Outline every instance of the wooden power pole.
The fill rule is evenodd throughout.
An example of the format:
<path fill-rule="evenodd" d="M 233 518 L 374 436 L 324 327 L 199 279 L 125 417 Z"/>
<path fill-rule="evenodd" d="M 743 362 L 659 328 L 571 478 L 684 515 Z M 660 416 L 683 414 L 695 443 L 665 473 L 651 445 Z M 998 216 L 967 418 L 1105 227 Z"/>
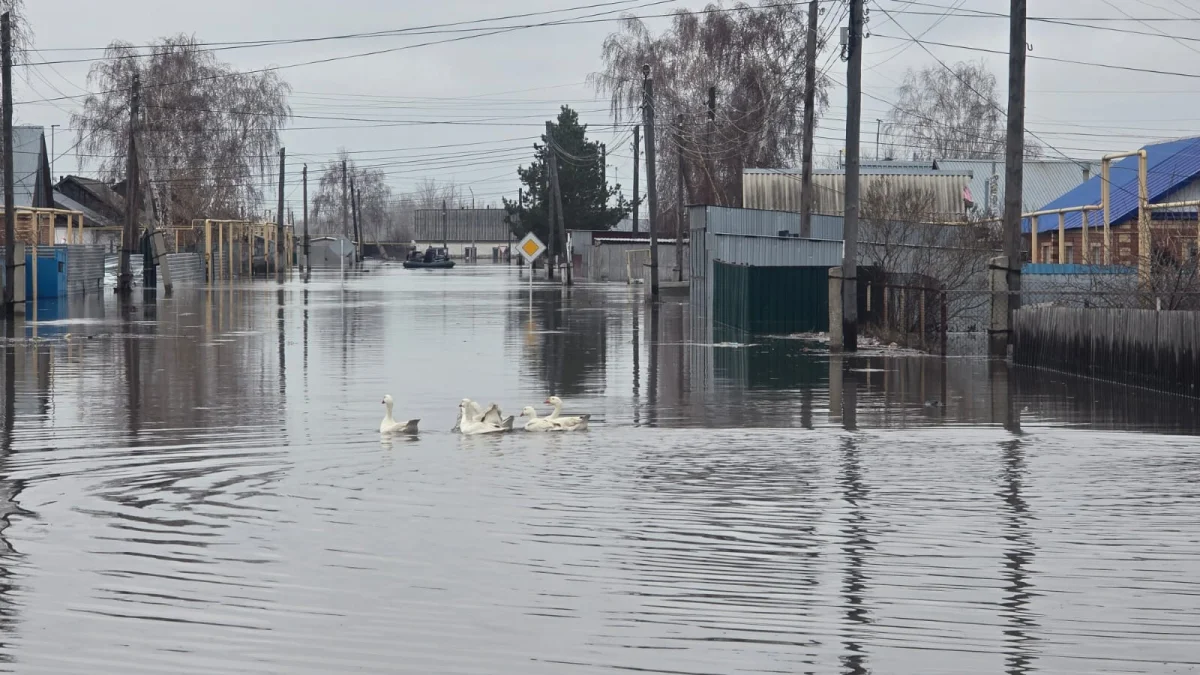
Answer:
<path fill-rule="evenodd" d="M 643 65 L 644 87 L 643 120 L 646 130 L 646 161 L 648 212 L 648 226 L 650 234 L 651 298 L 656 301 L 659 297 L 657 225 L 657 195 L 655 157 L 656 153 L 654 131 L 654 113 L 653 81 L 650 75 L 650 65 Z"/>
<path fill-rule="evenodd" d="M 0 17 L 0 60 L 2 71 L 2 95 L 3 139 L 3 155 L 5 260 L 5 283 L 3 291 L 3 298 L 6 315 L 10 317 L 14 311 L 15 265 L 15 220 L 13 142 L 13 107 L 11 73 L 12 60 L 11 49 L 11 21 L 10 12 L 4 12 Z"/>
<path fill-rule="evenodd" d="M 683 248 L 682 250 L 687 195 L 686 186 L 687 177 L 686 162 L 683 147 L 683 130 L 684 116 L 681 114 L 677 116 L 675 133 L 676 137 L 676 153 L 678 162 L 677 209 L 677 216 L 675 226 L 675 241 L 674 245 L 676 264 L 676 282 L 683 282 Z"/>
<path fill-rule="evenodd" d="M 118 295 L 124 298 L 132 292 L 133 278 L 131 266 L 131 256 L 136 253 L 139 243 L 137 233 L 137 214 L 139 209 L 138 176 L 136 143 L 137 121 L 140 93 L 140 77 L 134 73 L 131 85 L 129 132 L 127 162 L 125 205 L 126 209 L 122 247 L 119 263 L 119 271 L 117 291 Z"/>
<path fill-rule="evenodd" d="M 634 160 L 633 175 L 632 225 L 632 233 L 639 233 L 639 211 L 640 201 L 639 180 L 640 158 L 640 125 L 635 125 L 633 131 L 633 156 Z"/>
<path fill-rule="evenodd" d="M 1021 275 L 1021 236 L 1023 177 L 1023 155 L 1025 104 L 1026 26 L 1027 0 L 1010 0 L 1010 37 L 1007 133 L 1006 144 L 1006 173 L 1003 220 L 1004 238 L 1004 254 L 1007 259 L 1007 290 L 1007 308 L 1007 319 L 1002 329 L 1004 334 L 993 336 L 992 355 L 1006 356 L 1011 337 L 1013 312 L 1020 307 Z M 1037 227 L 1036 219 L 1031 219 L 1031 227 Z"/>
<path fill-rule="evenodd" d="M 806 41 L 804 126 L 802 144 L 801 209 L 800 236 L 804 238 L 812 237 L 811 221 L 813 190 L 812 180 L 813 162 L 813 137 L 815 130 L 815 104 L 818 15 L 818 0 L 811 0 L 808 10 L 808 24 Z"/>
<path fill-rule="evenodd" d="M 345 237 L 349 239 L 351 235 L 350 230 L 349 217 L 347 163 L 344 159 L 342 165 L 342 209 L 343 231 Z"/>
<path fill-rule="evenodd" d="M 303 226 L 303 248 L 304 270 L 307 280 L 311 265 L 310 261 L 309 238 L 307 187 L 307 166 L 305 163 L 302 170 Z"/>
<path fill-rule="evenodd" d="M 276 235 L 275 268 L 277 280 L 282 282 L 284 273 L 283 259 L 284 255 L 285 221 L 284 207 L 285 195 L 285 163 L 286 149 L 281 147 L 279 155 L 279 178 Z"/>
<path fill-rule="evenodd" d="M 554 277 L 554 268 L 556 263 L 558 230 L 557 225 L 562 220 L 560 210 L 561 204 L 558 198 L 558 183 L 557 148 L 554 138 L 554 124 L 548 120 L 546 124 L 547 150 L 548 155 L 549 189 L 548 198 L 550 202 L 552 216 L 549 223 L 548 264 L 547 279 L 551 281 Z"/>
<path fill-rule="evenodd" d="M 859 182 L 861 105 L 861 89 L 863 14 L 864 0 L 850 0 L 849 44 L 847 85 L 848 91 L 847 109 L 843 263 L 842 267 L 843 333 L 843 350 L 851 352 L 857 351 L 857 290 L 856 275 L 859 211 L 860 207 Z"/>

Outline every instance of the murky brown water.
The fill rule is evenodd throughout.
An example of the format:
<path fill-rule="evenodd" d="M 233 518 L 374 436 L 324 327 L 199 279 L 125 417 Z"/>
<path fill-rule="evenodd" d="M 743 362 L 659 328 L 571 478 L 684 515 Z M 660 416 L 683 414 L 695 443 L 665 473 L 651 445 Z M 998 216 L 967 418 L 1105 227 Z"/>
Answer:
<path fill-rule="evenodd" d="M 626 287 L 537 288 L 532 302 L 516 270 L 483 266 L 440 274 L 374 267 L 369 273 L 204 292 L 184 291 L 124 316 L 108 297 L 43 307 L 35 344 L 30 324 L 7 327 L 0 468 L 0 670 L 24 673 L 922 673 L 1174 673 L 1200 670 L 1200 445 L 1196 402 L 965 359 L 863 357 L 840 361 L 801 341 L 758 339 L 733 345 L 709 333 L 677 303 L 649 312 Z M 463 439 L 450 433 L 459 398 L 496 401 L 511 413 L 553 391 L 596 420 L 588 434 Z M 423 418 L 421 439 L 382 441 L 376 431 L 384 392 L 396 398 L 398 415 Z"/>

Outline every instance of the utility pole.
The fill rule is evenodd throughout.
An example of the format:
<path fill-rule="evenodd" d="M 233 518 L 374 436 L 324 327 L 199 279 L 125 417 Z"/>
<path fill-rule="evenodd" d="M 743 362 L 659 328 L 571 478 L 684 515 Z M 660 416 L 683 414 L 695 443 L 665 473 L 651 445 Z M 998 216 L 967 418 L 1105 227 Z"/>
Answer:
<path fill-rule="evenodd" d="M 657 196 L 655 162 L 654 115 L 653 81 L 650 75 L 650 67 L 647 63 L 643 68 L 644 83 L 643 122 L 646 128 L 646 157 L 648 216 L 650 237 L 651 279 L 651 299 L 657 301 L 659 298 L 657 226 Z"/>
<path fill-rule="evenodd" d="M 3 157 L 5 258 L 5 282 L 3 298 L 6 316 L 11 317 L 14 311 L 15 261 L 15 221 L 13 143 L 13 107 L 11 73 L 12 60 L 11 53 L 11 19 L 10 12 L 4 12 L 0 19 L 0 68 L 2 72 L 2 93 Z"/>
<path fill-rule="evenodd" d="M 875 143 L 875 158 L 877 162 L 880 158 L 880 144 L 881 128 L 882 120 L 877 117 L 877 127 Z"/>
<path fill-rule="evenodd" d="M 632 221 L 632 233 L 639 233 L 639 208 L 640 204 L 639 179 L 640 151 L 640 125 L 635 125 L 633 131 L 633 147 L 634 157 L 633 180 Z"/>
<path fill-rule="evenodd" d="M 553 216 L 549 225 L 548 260 L 548 268 L 547 279 L 552 280 L 554 276 L 553 270 L 556 264 L 558 230 L 557 225 L 561 220 L 561 204 L 558 198 L 558 175 L 557 148 L 554 138 L 554 127 L 552 122 L 546 121 L 546 129 L 549 179 L 549 186 L 550 190 L 549 197 Z"/>
<path fill-rule="evenodd" d="M 850 0 L 849 46 L 847 84 L 848 90 L 846 136 L 846 161 L 845 180 L 843 281 L 843 349 L 849 352 L 857 351 L 857 289 L 856 274 L 859 214 L 860 204 L 859 185 L 861 103 L 861 81 L 863 14 L 863 0 Z"/>
<path fill-rule="evenodd" d="M 448 221 L 447 200 L 443 198 L 442 212 L 443 246 L 444 254 L 449 258 L 448 239 Z"/>
<path fill-rule="evenodd" d="M 50 161 L 51 183 L 55 183 L 55 169 L 54 165 L 55 161 L 56 133 L 56 129 L 62 125 L 56 124 L 50 124 L 51 132 L 51 142 Z"/>
<path fill-rule="evenodd" d="M 801 212 L 800 237 L 811 238 L 811 216 L 813 196 L 812 174 L 813 168 L 813 138 L 815 131 L 815 103 L 818 8 L 819 0 L 810 0 L 808 11 L 808 24 L 806 42 L 804 127 L 802 143 Z"/>
<path fill-rule="evenodd" d="M 350 198 L 351 218 L 352 232 L 354 236 L 354 250 L 355 248 L 354 259 L 357 263 L 359 259 L 359 250 L 360 242 L 357 203 L 357 190 L 353 179 L 350 180 Z"/>
<path fill-rule="evenodd" d="M 686 198 L 685 189 L 685 181 L 687 176 L 685 159 L 683 149 L 683 137 L 682 128 L 685 117 L 680 113 L 677 117 L 675 130 L 676 140 L 676 151 L 678 163 L 678 179 L 677 192 L 678 208 L 675 226 L 675 241 L 674 245 L 676 262 L 676 282 L 683 282 L 683 251 L 682 247 L 684 227 Z"/>
<path fill-rule="evenodd" d="M 350 186 L 350 208 L 354 209 L 354 258 L 356 262 L 362 262 L 362 190 L 356 189 L 353 183 Z"/>
<path fill-rule="evenodd" d="M 283 267 L 282 262 L 284 254 L 285 214 L 284 212 L 285 166 L 286 149 L 281 147 L 279 154 L 279 176 L 276 239 L 275 271 L 278 281 L 283 282 Z"/>
<path fill-rule="evenodd" d="M 344 236 L 348 239 L 350 238 L 348 191 L 347 162 L 343 159 L 342 166 L 342 215 Z"/>
<path fill-rule="evenodd" d="M 707 152 L 703 163 L 707 168 L 708 192 L 703 203 L 710 204 L 720 203 L 724 200 L 717 199 L 717 189 L 715 181 L 715 145 L 714 141 L 715 127 L 716 97 L 716 86 L 709 86 L 708 94 Z"/>
<path fill-rule="evenodd" d="M 119 271 L 117 293 L 124 299 L 132 292 L 133 278 L 131 267 L 131 255 L 136 252 L 139 244 L 137 236 L 137 215 L 139 200 L 136 140 L 140 82 L 139 76 L 135 74 L 132 78 L 130 104 L 129 139 L 127 156 L 126 191 L 125 197 L 126 209 L 122 249 L 119 261 Z"/>
<path fill-rule="evenodd" d="M 306 276 L 310 271 L 309 229 L 308 220 L 307 180 L 308 176 L 307 171 L 307 166 L 305 163 L 302 170 L 303 194 L 303 225 L 304 229 L 303 234 L 303 247 L 304 269 Z"/>
<path fill-rule="evenodd" d="M 997 335 L 993 341 L 993 355 L 1007 355 L 1007 348 L 1011 340 L 1013 312 L 1020 307 L 1021 275 L 1021 239 L 1025 97 L 1026 31 L 1027 0 L 1010 0 L 1010 39 L 1006 153 L 1006 177 L 1004 201 L 1004 254 L 1007 259 L 1007 315 L 1005 325 L 1000 327 L 1003 331 L 1003 340 Z"/>

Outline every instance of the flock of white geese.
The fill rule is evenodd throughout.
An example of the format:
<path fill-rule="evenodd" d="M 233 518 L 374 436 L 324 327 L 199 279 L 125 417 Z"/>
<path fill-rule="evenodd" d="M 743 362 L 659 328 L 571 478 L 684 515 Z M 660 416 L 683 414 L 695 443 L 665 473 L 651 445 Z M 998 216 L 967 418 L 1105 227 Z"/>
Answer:
<path fill-rule="evenodd" d="M 478 403 L 469 399 L 463 399 L 459 405 L 459 416 L 453 431 L 465 435 L 477 435 L 503 433 L 514 430 L 515 416 L 505 417 L 495 402 L 485 409 Z M 552 413 L 541 418 L 534 407 L 526 406 L 521 412 L 520 418 L 529 418 L 522 428 L 531 432 L 570 432 L 587 430 L 591 415 L 571 416 L 562 415 L 563 400 L 556 396 L 550 396 L 545 402 L 553 407 Z M 380 434 L 418 434 L 419 418 L 401 422 L 396 421 L 393 416 L 394 401 L 390 395 L 385 395 L 382 402 L 387 412 L 380 425 Z"/>

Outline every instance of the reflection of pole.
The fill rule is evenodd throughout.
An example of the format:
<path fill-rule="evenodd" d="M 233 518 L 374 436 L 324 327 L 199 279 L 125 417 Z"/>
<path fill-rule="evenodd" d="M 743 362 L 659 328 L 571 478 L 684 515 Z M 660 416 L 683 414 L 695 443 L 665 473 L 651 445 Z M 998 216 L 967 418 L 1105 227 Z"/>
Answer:
<path fill-rule="evenodd" d="M 658 352 L 659 330 L 659 303 L 648 303 L 647 308 L 650 314 L 647 342 L 649 353 L 648 394 L 648 404 L 647 408 L 650 426 L 654 426 L 657 422 L 658 382 Z"/>
<path fill-rule="evenodd" d="M 638 402 L 640 391 L 640 357 L 639 320 L 640 308 L 638 303 L 631 303 L 632 315 L 633 373 L 633 384 L 634 422 L 636 426 L 639 422 L 639 407 Z"/>
<path fill-rule="evenodd" d="M 1026 470 L 1021 440 L 1014 440 L 1002 444 L 1004 463 L 1001 494 L 1008 510 L 1003 538 L 1008 544 L 1003 563 L 1005 570 L 1002 574 L 1006 582 L 1002 604 L 1011 626 L 1005 632 L 1013 648 L 1007 659 L 1007 673 L 1025 673 L 1034 670 L 1031 665 L 1035 651 L 1026 644 L 1034 640 L 1030 633 L 1037 627 L 1028 610 L 1033 593 L 1029 569 L 1033 561 L 1034 546 L 1025 524 L 1031 517 L 1027 504 L 1023 497 L 1023 483 Z"/>
<path fill-rule="evenodd" d="M 845 441 L 840 481 L 843 492 L 843 500 L 851 506 L 844 522 L 844 533 L 845 543 L 842 548 L 846 558 L 846 571 L 842 590 L 846 608 L 845 626 L 848 630 L 844 643 L 847 654 L 843 659 L 843 672 L 855 675 L 864 675 L 870 671 L 866 666 L 866 658 L 856 634 L 856 628 L 868 626 L 871 622 L 870 614 L 863 605 L 866 587 L 865 562 L 864 552 L 869 551 L 872 546 L 864 526 L 867 519 L 863 512 L 863 504 L 868 495 L 861 476 L 862 472 L 855 440 L 851 438 Z"/>

